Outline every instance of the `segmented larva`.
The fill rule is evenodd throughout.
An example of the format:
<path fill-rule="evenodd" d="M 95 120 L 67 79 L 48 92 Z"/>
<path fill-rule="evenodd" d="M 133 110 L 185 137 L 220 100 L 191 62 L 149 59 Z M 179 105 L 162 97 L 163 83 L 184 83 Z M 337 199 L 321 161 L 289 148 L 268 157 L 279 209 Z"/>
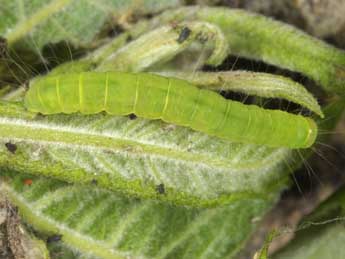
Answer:
<path fill-rule="evenodd" d="M 317 126 L 313 120 L 304 116 L 291 114 L 280 110 L 269 110 L 253 105 L 246 105 L 238 101 L 227 100 L 217 93 L 207 90 L 200 89 L 185 81 L 144 73 L 109 72 L 103 73 L 85 72 L 41 77 L 32 81 L 25 97 L 25 104 L 28 110 L 44 114 L 69 113 L 79 112 L 83 114 L 93 114 L 103 111 L 113 115 L 127 115 L 133 113 L 138 116 L 150 119 L 160 119 L 166 122 L 188 127 L 205 133 L 236 142 L 259 144 L 275 147 L 306 148 L 313 144 L 317 135 Z"/>

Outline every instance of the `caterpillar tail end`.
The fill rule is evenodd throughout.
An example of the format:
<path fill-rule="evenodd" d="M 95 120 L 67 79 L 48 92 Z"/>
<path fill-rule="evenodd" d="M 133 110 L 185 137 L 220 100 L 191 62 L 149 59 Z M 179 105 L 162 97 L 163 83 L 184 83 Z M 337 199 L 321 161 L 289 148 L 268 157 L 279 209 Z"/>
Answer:
<path fill-rule="evenodd" d="M 309 118 L 306 118 L 307 121 L 309 126 L 309 131 L 307 136 L 306 139 L 305 143 L 302 148 L 308 148 L 312 146 L 314 144 L 318 134 L 318 128 L 314 120 Z"/>

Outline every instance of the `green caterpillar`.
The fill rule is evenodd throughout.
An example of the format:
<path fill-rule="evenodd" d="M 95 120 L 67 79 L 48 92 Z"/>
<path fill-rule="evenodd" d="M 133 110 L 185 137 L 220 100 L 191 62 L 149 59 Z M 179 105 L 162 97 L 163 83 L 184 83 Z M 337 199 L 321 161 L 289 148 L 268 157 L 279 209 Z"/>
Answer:
<path fill-rule="evenodd" d="M 317 135 L 317 126 L 312 119 L 278 110 L 267 110 L 254 105 L 246 105 L 236 101 L 227 100 L 217 93 L 207 90 L 200 89 L 185 81 L 144 73 L 109 72 L 103 73 L 89 72 L 40 77 L 32 81 L 25 97 L 25 105 L 28 110 L 44 114 L 69 113 L 81 112 L 83 114 L 92 114 L 104 111 L 113 115 L 127 115 L 133 113 L 140 117 L 151 119 L 160 119 L 169 123 L 188 127 L 212 135 L 232 141 L 265 145 L 273 147 L 306 148 L 313 144 Z"/>

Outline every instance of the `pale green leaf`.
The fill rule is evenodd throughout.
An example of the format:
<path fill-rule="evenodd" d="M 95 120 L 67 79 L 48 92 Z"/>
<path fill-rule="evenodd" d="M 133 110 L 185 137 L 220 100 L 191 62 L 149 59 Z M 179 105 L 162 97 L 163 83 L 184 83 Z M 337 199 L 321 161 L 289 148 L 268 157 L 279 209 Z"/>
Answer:
<path fill-rule="evenodd" d="M 344 224 L 345 218 L 344 202 L 345 196 L 345 189 L 342 188 L 319 206 L 312 214 L 306 217 L 297 229 L 296 236 L 285 248 L 274 256 L 275 259 L 322 259 L 345 258 L 345 250 L 344 246 L 345 238 Z"/>
<path fill-rule="evenodd" d="M 154 65 L 161 64 L 171 59 L 178 54 L 186 50 L 191 44 L 196 43 L 202 44 L 204 46 L 203 51 L 205 51 L 205 45 L 213 45 L 213 49 L 211 54 L 205 62 L 206 63 L 212 65 L 220 65 L 226 57 L 228 53 L 228 44 L 221 30 L 216 26 L 212 24 L 204 22 L 186 22 L 174 26 L 170 25 L 162 26 L 143 35 L 125 46 L 105 59 L 97 68 L 98 71 L 110 71 L 114 70 L 127 71 L 142 71 Z M 184 30 L 187 30 L 185 38 L 180 38 Z"/>
<path fill-rule="evenodd" d="M 188 7 L 182 7 L 172 11 L 168 11 L 154 18 L 151 24 L 153 28 L 169 22 L 177 22 L 190 20 L 195 21 L 202 21 L 211 23 L 219 27 L 226 37 L 232 54 L 246 57 L 250 59 L 260 60 L 277 66 L 299 72 L 311 78 L 322 85 L 325 90 L 342 94 L 345 92 L 345 52 L 311 36 L 289 25 L 258 14 L 248 12 L 244 10 L 219 7 L 209 7 L 192 6 Z"/>
<path fill-rule="evenodd" d="M 293 151 L 285 148 L 271 148 L 260 146 L 233 143 L 182 127 L 166 124 L 159 120 L 152 121 L 139 118 L 132 120 L 127 117 L 103 115 L 67 115 L 39 116 L 31 119 L 32 114 L 17 105 L 6 103 L 0 105 L 0 167 L 9 167 L 19 171 L 51 176 L 71 182 L 80 182 L 89 183 L 96 179 L 100 186 L 129 195 L 159 199 L 181 204 L 188 204 L 194 206 L 209 206 L 228 203 L 235 200 L 257 197 L 265 199 L 275 198 L 274 190 L 285 184 L 288 171 L 285 169 Z M 8 151 L 5 145 L 8 141 L 18 145 L 15 155 Z M 164 184 L 166 194 L 159 194 L 156 189 L 159 184 Z"/>
<path fill-rule="evenodd" d="M 23 1 L 2 0 L 0 4 L 0 39 L 4 38 L 8 48 L 3 51 L 6 55 L 0 57 L 0 87 L 3 82 L 22 84 L 34 74 L 48 70 L 47 65 L 52 65 L 67 60 L 74 59 L 77 52 L 81 54 L 81 49 L 97 47 L 104 42 L 104 34 L 120 23 L 124 23 L 132 17 L 140 17 L 144 14 L 153 13 L 179 5 L 181 0 L 165 0 L 161 1 L 149 0 L 46 0 Z"/>
<path fill-rule="evenodd" d="M 71 247 L 89 255 L 95 255 L 101 258 L 187 258 L 221 258 L 232 257 L 240 249 L 262 215 L 270 207 L 270 203 L 258 197 L 234 202 L 230 205 L 211 209 L 195 209 L 166 205 L 152 201 L 142 201 L 138 199 L 128 199 L 100 189 L 95 186 L 91 187 L 76 185 L 69 185 L 56 180 L 41 178 L 10 172 L 1 186 L 0 190 L 8 195 L 11 201 L 19 207 L 19 211 L 24 219 L 37 229 L 54 234 L 62 235 L 62 241 L 67 243 Z M 23 184 L 28 177 L 34 182 L 30 186 Z"/>
<path fill-rule="evenodd" d="M 68 0 L 50 0 L 18 1 L 4 0 L 1 2 L 0 15 L 1 19 L 0 24 L 0 36 L 6 38 L 10 47 L 17 43 L 28 47 L 39 52 L 44 45 L 48 43 L 55 43 L 61 41 L 67 41 L 79 46 L 91 44 L 97 34 L 106 21 L 112 17 L 118 18 L 122 15 L 133 13 L 149 13 L 176 6 L 179 4 L 179 0 L 168 1 L 140 0 L 82 0 L 78 1 Z"/>
<path fill-rule="evenodd" d="M 281 252 L 276 254 L 273 258 L 276 259 L 330 259 L 345 258 L 345 251 L 344 247 L 345 237 L 344 224 L 339 222 L 332 224 L 328 224 L 321 226 L 315 226 L 308 228 L 308 230 L 298 234 L 298 236 L 286 249 Z"/>

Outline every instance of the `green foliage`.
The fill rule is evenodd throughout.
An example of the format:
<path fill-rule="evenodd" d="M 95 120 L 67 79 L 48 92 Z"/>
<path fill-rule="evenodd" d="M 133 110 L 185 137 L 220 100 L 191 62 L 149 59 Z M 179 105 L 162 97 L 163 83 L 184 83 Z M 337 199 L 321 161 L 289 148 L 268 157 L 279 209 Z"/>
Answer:
<path fill-rule="evenodd" d="M 277 149 L 252 145 L 232 143 L 182 127 L 169 125 L 160 121 L 151 121 L 138 118 L 133 120 L 127 117 L 119 117 L 100 114 L 94 115 L 69 115 L 37 116 L 31 120 L 32 113 L 26 112 L 17 105 L 9 105 L 5 103 L 0 106 L 1 115 L 0 120 L 0 165 L 23 172 L 51 176 L 71 182 L 89 183 L 96 179 L 101 186 L 130 195 L 165 200 L 180 204 L 187 204 L 195 206 L 209 206 L 228 203 L 234 200 L 255 197 L 270 199 L 272 191 L 284 184 L 287 174 L 285 167 L 291 153 L 289 149 L 281 148 Z M 18 149 L 15 155 L 8 151 L 4 144 L 9 141 L 15 143 Z M 162 183 L 167 187 L 165 195 L 157 195 L 156 186 Z"/>
<path fill-rule="evenodd" d="M 0 187 L 20 209 L 21 214 L 26 220 L 37 228 L 48 233 L 62 235 L 62 241 L 85 253 L 105 258 L 222 258 L 233 255 L 238 251 L 246 237 L 255 228 L 254 218 L 260 217 L 267 209 L 270 204 L 263 200 L 255 198 L 235 201 L 230 205 L 212 209 L 196 209 L 172 206 L 152 201 L 126 198 L 98 188 L 94 186 L 71 185 L 55 180 L 10 172 L 6 174 L 12 178 L 7 178 Z M 24 179 L 30 179 L 34 182 L 29 187 L 24 184 Z"/>
<path fill-rule="evenodd" d="M 336 92 L 343 95 L 345 88 L 345 79 L 344 75 L 345 67 L 345 52 L 314 38 L 299 30 L 293 27 L 288 25 L 257 14 L 250 13 L 243 10 L 233 9 L 192 6 L 179 8 L 174 11 L 165 12 L 161 16 L 157 16 L 152 22 L 152 26 L 164 23 L 191 20 L 197 20 L 211 23 L 218 26 L 226 36 L 232 54 L 234 54 L 257 60 L 261 60 L 280 67 L 303 73 L 322 85 L 329 92 Z"/>
<path fill-rule="evenodd" d="M 312 94 L 307 91 L 304 86 L 288 78 L 276 75 L 265 73 L 259 73 L 247 71 L 241 71 L 211 72 L 196 72 L 192 74 L 187 72 L 177 72 L 170 71 L 159 73 L 164 75 L 184 79 L 202 88 L 220 91 L 231 91 L 245 93 L 245 94 L 259 96 L 267 98 L 281 98 L 301 105 L 307 108 L 323 118 L 324 116 L 321 108 Z"/>
<path fill-rule="evenodd" d="M 200 43 L 206 47 L 206 45 L 214 45 L 212 53 L 204 63 L 211 65 L 220 65 L 226 57 L 228 53 L 228 44 L 223 33 L 217 26 L 204 22 L 187 22 L 178 24 L 176 27 L 169 25 L 163 26 L 149 32 L 138 38 L 105 59 L 101 63 L 97 68 L 98 71 L 110 71 L 114 70 L 125 71 L 131 71 L 135 72 L 142 71 L 159 62 L 161 64 L 165 63 L 183 51 L 184 51 L 194 43 Z M 188 33 L 186 37 L 183 41 L 179 40 L 180 36 L 183 32 L 183 30 L 188 30 Z"/>
<path fill-rule="evenodd" d="M 305 218 L 297 229 L 296 236 L 284 249 L 276 254 L 273 258 L 279 259 L 283 258 L 296 259 L 318 259 L 345 258 L 345 250 L 343 245 L 345 241 L 344 223 L 345 219 L 345 209 L 344 205 L 345 195 L 345 189 L 342 188 L 319 206 L 313 213 Z"/>
<path fill-rule="evenodd" d="M 0 45 L 0 87 L 3 82 L 12 83 L 22 83 L 39 72 L 46 72 L 49 66 L 72 59 L 87 49 L 91 49 L 101 45 L 104 41 L 103 30 L 106 24 L 115 30 L 117 25 L 122 22 L 126 24 L 131 18 L 153 12 L 157 12 L 167 8 L 180 5 L 180 0 L 165 0 L 161 1 L 149 0 L 83 0 L 79 1 L 67 0 L 51 0 L 17 1 L 3 0 L 1 4 L 0 13 L 0 38 L 6 42 L 4 49 Z"/>
<path fill-rule="evenodd" d="M 292 243 L 289 245 L 282 251 L 273 257 L 273 259 L 323 259 L 344 258 L 345 256 L 344 244 L 345 240 L 344 224 L 341 222 L 335 222 L 332 224 L 328 224 L 316 226 L 311 226 L 305 231 L 299 233 Z"/>
<path fill-rule="evenodd" d="M 78 46 L 91 44 L 97 34 L 107 20 L 111 17 L 119 18 L 120 16 L 133 11 L 137 13 L 141 13 L 156 12 L 165 8 L 179 5 L 179 0 L 159 1 L 147 0 L 143 1 L 133 0 L 129 1 L 125 0 L 103 0 L 99 1 L 91 0 L 74 1 L 68 0 L 51 0 L 23 1 L 21 2 L 4 0 L 2 3 L 0 11 L 0 35 L 7 39 L 10 48 L 15 44 L 22 44 L 38 53 L 44 45 L 48 43 L 56 43 L 60 41 L 67 41 Z"/>
<path fill-rule="evenodd" d="M 75 114 L 67 115 L 40 116 L 26 111 L 20 103 L 1 102 L 0 110 L 0 193 L 8 196 L 19 209 L 23 219 L 35 228 L 47 234 L 61 234 L 63 243 L 72 249 L 68 252 L 58 244 L 49 246 L 59 259 L 82 258 L 235 258 L 262 216 L 273 206 L 281 191 L 287 186 L 289 173 L 301 163 L 301 154 L 287 149 L 276 149 L 259 146 L 231 143 L 184 128 L 157 121 L 108 116 L 103 114 L 84 116 Z M 148 21 L 140 21 L 110 42 L 76 62 L 66 63 L 56 69 L 54 73 L 91 71 L 101 64 L 106 64 L 106 69 L 121 69 L 122 62 L 126 62 L 124 68 L 137 71 L 157 69 L 161 72 L 166 68 L 163 63 L 181 53 L 199 56 L 204 49 L 194 45 L 200 25 L 209 26 L 203 33 L 210 35 L 207 55 L 196 65 L 188 59 L 183 65 L 191 71 L 202 66 L 209 57 L 218 57 L 210 63 L 217 64 L 229 53 L 257 59 L 305 74 L 332 92 L 341 93 L 344 88 L 344 53 L 291 27 L 264 17 L 237 10 L 218 8 L 185 7 L 177 10 L 170 10 Z M 10 50 L 21 51 L 23 47 L 41 55 L 42 46 L 60 41 L 68 41 L 79 47 L 94 47 L 103 41 L 99 34 L 105 22 L 122 18 L 134 11 L 155 11 L 178 5 L 180 1 L 124 1 L 106 0 L 98 1 L 36 0 L 22 3 L 6 1 L 0 10 L 0 34 L 8 40 Z M 321 116 L 320 108 L 310 94 L 297 85 L 292 86 L 288 80 L 269 75 L 255 74 L 255 78 L 268 79 L 268 83 L 261 81 L 248 90 L 244 86 L 255 82 L 245 77 L 238 81 L 239 91 L 266 97 L 282 97 L 305 106 Z M 325 117 L 319 125 L 321 130 L 331 130 L 344 106 L 343 102 L 324 111 Z M 258 88 L 270 84 L 275 81 L 277 86 L 289 86 L 288 90 L 282 88 L 272 95 Z M 192 29 L 192 37 L 183 44 L 177 44 L 184 26 Z M 22 88 L 16 92 L 5 96 L 6 100 L 20 99 L 23 92 Z M 208 87 L 212 86 L 205 78 L 196 84 Z M 176 70 L 183 66 L 179 63 L 166 64 Z M 0 64 L 0 76 L 9 74 Z M 332 228 L 329 233 L 343 237 Z M 172 48 L 161 51 L 166 43 Z M 25 184 L 26 179 L 33 180 L 32 185 Z M 326 248 L 320 235 L 320 247 Z M 19 65 L 14 72 L 20 73 Z M 9 143 L 16 148 L 7 148 Z M 151 39 L 156 46 L 149 45 Z M 150 60 L 151 55 L 158 58 Z"/>

